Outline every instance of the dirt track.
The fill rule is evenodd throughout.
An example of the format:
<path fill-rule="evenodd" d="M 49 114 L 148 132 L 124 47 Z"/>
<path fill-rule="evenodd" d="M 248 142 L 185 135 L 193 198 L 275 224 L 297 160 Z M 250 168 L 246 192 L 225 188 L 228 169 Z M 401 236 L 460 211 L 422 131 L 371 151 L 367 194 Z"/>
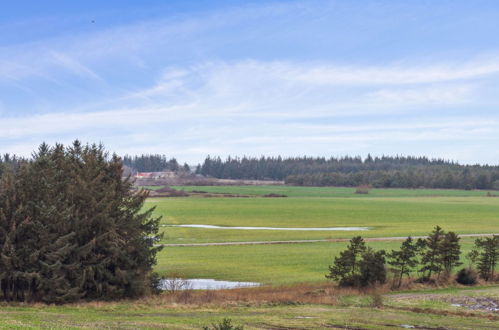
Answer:
<path fill-rule="evenodd" d="M 160 244 L 157 246 L 170 247 L 184 247 L 207 246 L 220 246 L 243 245 L 253 245 L 276 244 L 295 244 L 306 243 L 329 242 L 347 242 L 351 239 L 342 238 L 337 239 L 330 239 L 308 240 L 299 240 L 277 241 L 259 241 L 237 242 L 228 242 L 206 243 L 194 243 L 172 244 Z M 364 240 L 368 242 L 373 241 L 389 241 L 404 240 L 408 237 L 375 237 L 371 238 L 364 238 Z M 458 237 L 483 237 L 495 235 L 499 235 L 498 233 L 494 234 L 463 234 Z M 410 236 L 415 239 L 421 238 L 425 238 L 428 236 Z"/>

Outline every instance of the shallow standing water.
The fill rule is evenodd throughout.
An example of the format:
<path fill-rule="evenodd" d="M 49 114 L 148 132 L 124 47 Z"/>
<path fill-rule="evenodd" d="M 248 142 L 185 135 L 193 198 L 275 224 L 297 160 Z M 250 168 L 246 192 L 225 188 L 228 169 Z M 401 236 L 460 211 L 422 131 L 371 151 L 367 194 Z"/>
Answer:
<path fill-rule="evenodd" d="M 167 290 L 171 285 L 172 281 L 180 282 L 179 281 L 185 282 L 185 285 L 178 286 L 176 290 L 185 290 L 189 289 L 200 290 L 208 290 L 231 289 L 238 288 L 253 287 L 260 286 L 260 283 L 252 282 L 223 281 L 222 280 L 206 279 L 183 279 L 181 280 L 177 279 L 163 279 L 160 283 L 160 288 L 163 290 Z"/>
<path fill-rule="evenodd" d="M 266 230 L 289 231 L 361 231 L 370 230 L 370 227 L 309 227 L 305 228 L 279 227 L 246 227 L 248 226 L 240 227 L 219 226 L 213 225 L 186 224 L 182 225 L 165 225 L 163 226 L 175 227 L 194 228 L 217 229 L 223 229 L 228 230 L 226 229 L 245 230 Z"/>

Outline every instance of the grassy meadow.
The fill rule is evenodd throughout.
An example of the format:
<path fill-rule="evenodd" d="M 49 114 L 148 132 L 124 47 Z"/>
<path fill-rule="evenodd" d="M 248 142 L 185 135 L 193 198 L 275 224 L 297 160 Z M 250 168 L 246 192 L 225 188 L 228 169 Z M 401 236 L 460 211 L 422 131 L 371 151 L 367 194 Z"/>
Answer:
<path fill-rule="evenodd" d="M 320 242 L 318 243 L 253 245 L 180 247 L 166 247 L 158 254 L 158 263 L 156 270 L 163 275 L 168 275 L 174 273 L 180 274 L 188 278 L 210 278 L 222 280 L 243 281 L 251 281 L 274 285 L 279 285 L 310 282 L 326 282 L 325 275 L 328 271 L 328 265 L 332 264 L 333 258 L 348 245 L 344 242 Z M 379 241 L 375 242 L 367 242 L 368 246 L 378 249 L 384 249 L 388 251 L 399 248 L 401 241 Z M 463 238 L 461 242 L 463 254 L 467 253 L 472 247 L 474 239 L 470 238 Z"/>
<path fill-rule="evenodd" d="M 461 234 L 484 233 L 495 233 L 499 231 L 499 198 L 486 197 L 484 191 L 470 191 L 438 190 L 443 193 L 432 197 L 431 190 L 402 190 L 374 189 L 367 195 L 357 195 L 352 188 L 323 188 L 270 186 L 260 187 L 201 187 L 234 193 L 249 189 L 255 193 L 284 193 L 288 189 L 293 193 L 284 198 L 222 198 L 216 197 L 208 198 L 200 197 L 178 198 L 149 198 L 146 207 L 156 206 L 155 215 L 162 215 L 162 225 L 196 224 L 224 226 L 285 227 L 372 227 L 367 231 L 289 231 L 208 229 L 194 228 L 164 227 L 165 236 L 162 243 L 194 243 L 217 242 L 295 240 L 347 238 L 358 234 L 367 237 L 383 237 L 417 235 L 425 235 L 437 224 L 448 230 L 452 230 Z M 348 191 L 347 197 L 341 196 Z"/>
<path fill-rule="evenodd" d="M 180 292 L 125 301 L 80 303 L 61 306 L 38 304 L 2 304 L 0 311 L 0 327 L 16 329 L 79 329 L 84 328 L 137 329 L 199 329 L 230 317 L 234 325 L 244 325 L 244 329 L 382 329 L 405 328 L 436 329 L 498 329 L 499 315 L 484 308 L 476 309 L 477 301 L 489 303 L 499 300 L 499 286 L 474 287 L 468 288 L 456 285 L 450 288 L 428 287 L 410 283 L 411 290 L 390 292 L 386 286 L 376 293 L 337 288 L 324 277 L 333 259 L 348 243 L 331 241 L 294 244 L 273 244 L 206 246 L 167 246 L 159 253 L 156 271 L 163 276 L 175 274 L 190 278 L 207 278 L 238 281 L 254 281 L 269 285 L 260 288 L 197 292 Z M 459 233 L 499 233 L 499 198 L 486 197 L 484 191 L 374 189 L 367 195 L 356 195 L 353 188 L 319 188 L 275 186 L 231 186 L 227 187 L 182 187 L 186 190 L 200 190 L 219 193 L 254 195 L 249 198 L 194 197 L 148 198 L 145 208 L 156 206 L 155 215 L 163 215 L 162 224 L 205 224 L 227 226 L 309 227 L 366 226 L 373 230 L 358 232 L 230 230 L 162 227 L 165 235 L 162 243 L 194 243 L 349 238 L 359 234 L 366 237 L 385 237 L 427 234 L 436 224 Z M 370 247 L 389 250 L 399 248 L 401 240 L 367 241 Z M 469 251 L 475 238 L 461 238 L 463 254 Z M 260 196 L 268 193 L 287 194 L 287 198 L 264 198 Z M 379 296 L 375 305 L 373 296 Z"/>
<path fill-rule="evenodd" d="M 279 185 L 246 185 L 244 186 L 171 186 L 176 189 L 188 191 L 204 191 L 210 193 L 218 193 L 243 194 L 260 196 L 271 193 L 287 195 L 289 197 L 353 197 L 357 198 L 362 197 L 481 197 L 486 196 L 488 191 L 478 190 L 435 189 L 402 189 L 394 188 L 390 189 L 382 188 L 371 189 L 368 194 L 354 194 L 356 188 L 348 187 L 307 187 Z M 160 189 L 162 186 L 145 186 L 144 188 L 155 190 Z M 491 193 L 496 193 L 492 190 Z"/>
<path fill-rule="evenodd" d="M 350 238 L 356 235 L 367 237 L 389 237 L 425 235 L 438 224 L 448 231 L 452 230 L 460 234 L 499 233 L 499 198 L 487 197 L 484 191 L 392 189 L 372 189 L 367 196 L 354 194 L 355 188 L 327 188 L 272 186 L 213 186 L 209 187 L 176 187 L 188 190 L 208 191 L 213 193 L 249 194 L 261 197 L 247 198 L 204 197 L 162 198 L 149 198 L 146 207 L 156 206 L 155 215 L 162 215 L 162 225 L 197 224 L 225 226 L 310 227 L 347 227 L 351 226 L 372 227 L 367 231 L 289 231 L 218 229 L 163 227 L 164 235 L 162 243 L 172 244 L 224 242 L 302 240 Z M 211 278 L 223 280 L 254 281 L 269 284 L 282 284 L 325 281 L 324 276 L 335 255 L 346 246 L 347 242 L 314 242 L 316 243 L 216 246 L 184 246 L 166 247 L 160 252 L 156 269 L 162 275 L 177 273 L 189 278 Z M 399 248 L 400 240 L 368 242 L 374 248 L 389 250 Z M 471 248 L 475 238 L 462 238 L 463 254 Z M 264 198 L 260 196 L 268 193 L 285 194 L 292 197 L 278 198 Z"/>

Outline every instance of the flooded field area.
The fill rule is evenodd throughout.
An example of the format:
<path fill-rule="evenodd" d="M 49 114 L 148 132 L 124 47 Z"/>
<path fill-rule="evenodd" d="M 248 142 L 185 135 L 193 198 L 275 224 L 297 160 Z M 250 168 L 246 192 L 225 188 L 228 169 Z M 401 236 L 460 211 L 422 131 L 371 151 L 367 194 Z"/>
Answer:
<path fill-rule="evenodd" d="M 183 225 L 165 225 L 163 226 L 172 227 L 194 228 L 215 229 L 219 229 L 230 230 L 228 229 L 237 230 L 265 230 L 288 231 L 361 231 L 370 230 L 370 227 L 309 227 L 298 228 L 288 227 L 261 227 L 239 226 L 220 226 L 212 225 L 190 224 L 185 224 Z"/>

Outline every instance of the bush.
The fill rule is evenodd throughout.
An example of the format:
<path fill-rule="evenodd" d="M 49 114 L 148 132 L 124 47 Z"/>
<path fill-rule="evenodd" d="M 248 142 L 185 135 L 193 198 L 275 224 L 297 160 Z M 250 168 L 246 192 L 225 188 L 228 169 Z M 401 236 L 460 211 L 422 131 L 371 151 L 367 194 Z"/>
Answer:
<path fill-rule="evenodd" d="M 456 280 L 459 284 L 468 285 L 473 285 L 477 284 L 477 274 L 473 269 L 467 268 L 463 268 L 457 273 Z"/>
<path fill-rule="evenodd" d="M 376 292 L 370 295 L 371 304 L 371 307 L 376 308 L 382 308 L 383 306 L 383 299 L 382 295 Z"/>
<path fill-rule="evenodd" d="M 370 187 L 365 185 L 364 186 L 360 186 L 356 188 L 355 193 L 356 194 L 368 194 L 370 189 Z"/>
<path fill-rule="evenodd" d="M 224 318 L 223 321 L 217 324 L 212 324 L 212 327 L 208 327 L 208 326 L 203 327 L 203 330 L 242 330 L 244 329 L 243 326 L 236 326 L 232 325 L 231 319 L 227 318 Z"/>

